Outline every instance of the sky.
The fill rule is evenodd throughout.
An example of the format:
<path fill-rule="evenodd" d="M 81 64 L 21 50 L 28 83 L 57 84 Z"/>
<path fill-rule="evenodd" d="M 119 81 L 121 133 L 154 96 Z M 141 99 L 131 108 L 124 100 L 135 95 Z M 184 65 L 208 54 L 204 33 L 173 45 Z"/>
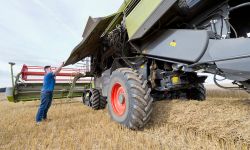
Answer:
<path fill-rule="evenodd" d="M 15 75 L 20 72 L 23 64 L 41 66 L 48 65 L 57 66 L 68 58 L 72 50 L 82 39 L 82 34 L 89 16 L 96 17 L 100 17 L 109 15 L 117 11 L 124 0 L 0 0 L 1 5 L 0 6 L 0 87 L 11 86 L 10 67 L 9 62 L 15 62 L 14 71 Z"/>

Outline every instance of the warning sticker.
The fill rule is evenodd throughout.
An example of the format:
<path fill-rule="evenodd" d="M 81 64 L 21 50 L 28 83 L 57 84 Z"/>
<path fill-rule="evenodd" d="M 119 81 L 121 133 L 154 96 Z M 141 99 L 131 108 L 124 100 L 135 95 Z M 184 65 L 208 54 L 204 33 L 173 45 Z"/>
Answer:
<path fill-rule="evenodd" d="M 169 45 L 173 47 L 176 47 L 177 45 L 178 44 L 174 41 L 172 41 L 172 43 L 171 41 Z"/>

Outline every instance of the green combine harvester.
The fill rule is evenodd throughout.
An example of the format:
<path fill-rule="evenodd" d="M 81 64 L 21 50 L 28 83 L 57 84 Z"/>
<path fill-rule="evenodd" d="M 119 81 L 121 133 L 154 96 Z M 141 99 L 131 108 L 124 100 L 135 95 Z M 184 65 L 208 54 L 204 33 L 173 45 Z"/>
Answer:
<path fill-rule="evenodd" d="M 137 130 L 144 127 L 150 119 L 153 108 L 152 101 L 160 99 L 170 99 L 183 98 L 202 101 L 206 99 L 206 90 L 203 84 L 207 77 L 198 74 L 198 72 L 214 74 L 214 83 L 222 88 L 231 89 L 240 89 L 250 92 L 250 18 L 246 16 L 250 13 L 250 4 L 249 0 L 125 0 L 118 12 L 106 17 L 94 18 L 90 17 L 87 23 L 82 36 L 83 40 L 74 48 L 65 65 L 73 64 L 87 57 L 91 57 L 91 65 L 90 72 L 94 78 L 94 90 L 93 88 L 83 94 L 83 102 L 94 109 L 103 109 L 107 99 L 108 110 L 112 119 L 129 128 Z M 233 80 L 234 87 L 225 87 L 220 84 L 217 76 L 221 76 L 227 79 Z"/>

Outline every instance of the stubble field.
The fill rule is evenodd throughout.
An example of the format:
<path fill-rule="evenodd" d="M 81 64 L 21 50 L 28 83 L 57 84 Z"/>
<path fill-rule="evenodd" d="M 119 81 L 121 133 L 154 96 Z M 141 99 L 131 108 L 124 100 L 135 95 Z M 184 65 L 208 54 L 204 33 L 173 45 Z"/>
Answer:
<path fill-rule="evenodd" d="M 133 131 L 121 126 L 110 119 L 107 109 L 95 111 L 85 106 L 80 102 L 80 97 L 69 101 L 68 99 L 60 100 L 54 100 L 48 116 L 51 120 L 47 122 L 43 122 L 40 126 L 35 125 L 35 117 L 39 103 L 39 101 L 29 102 L 10 103 L 6 101 L 4 95 L 1 93 L 0 104 L 0 149 L 118 149 L 193 149 L 250 149 L 250 96 L 244 92 L 232 91 L 209 90 L 207 100 L 202 102 L 177 100 L 167 101 L 159 101 L 154 103 L 154 108 L 152 118 L 148 125 L 142 131 Z"/>

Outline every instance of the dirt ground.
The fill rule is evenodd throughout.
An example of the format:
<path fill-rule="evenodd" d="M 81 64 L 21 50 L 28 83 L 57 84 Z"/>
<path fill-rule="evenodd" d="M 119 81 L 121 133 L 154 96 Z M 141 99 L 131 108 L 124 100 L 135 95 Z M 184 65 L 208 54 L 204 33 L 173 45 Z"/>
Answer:
<path fill-rule="evenodd" d="M 5 101 L 5 96 L 1 94 L 0 103 L 0 149 L 120 149 L 198 149 L 250 149 L 250 99 L 249 95 L 243 92 L 221 91 L 216 90 L 208 92 L 209 97 L 204 102 L 176 100 L 168 101 L 159 101 L 154 103 L 154 109 L 151 121 L 142 131 L 133 131 L 123 127 L 111 120 L 107 112 L 107 109 L 95 111 L 85 106 L 80 102 L 80 97 L 70 101 L 66 99 L 62 100 L 54 100 L 53 104 L 48 115 L 51 120 L 47 122 L 43 122 L 40 126 L 35 125 L 35 115 L 40 101 L 12 103 Z"/>

